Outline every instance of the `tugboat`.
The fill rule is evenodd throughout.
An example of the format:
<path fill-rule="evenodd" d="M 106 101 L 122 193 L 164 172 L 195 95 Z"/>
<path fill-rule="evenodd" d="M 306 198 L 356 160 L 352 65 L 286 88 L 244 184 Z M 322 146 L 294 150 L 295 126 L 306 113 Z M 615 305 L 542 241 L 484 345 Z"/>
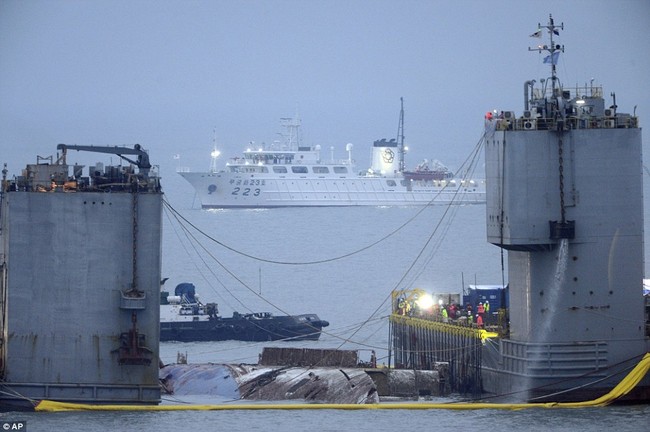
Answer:
<path fill-rule="evenodd" d="M 329 322 L 321 319 L 315 314 L 276 316 L 269 312 L 245 313 L 234 312 L 230 318 L 220 316 L 217 303 L 201 303 L 198 298 L 194 284 L 185 282 L 176 285 L 173 297 L 166 291 L 161 291 L 161 311 L 160 340 L 188 342 L 197 341 L 215 341 L 236 340 L 257 342 L 262 341 L 289 340 L 319 340 L 322 328 L 327 327 Z"/>

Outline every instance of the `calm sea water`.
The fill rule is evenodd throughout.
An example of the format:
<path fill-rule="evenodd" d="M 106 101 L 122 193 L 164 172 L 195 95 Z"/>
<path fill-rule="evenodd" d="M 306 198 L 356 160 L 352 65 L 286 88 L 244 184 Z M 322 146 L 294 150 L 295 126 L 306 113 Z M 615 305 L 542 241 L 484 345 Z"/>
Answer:
<path fill-rule="evenodd" d="M 417 287 L 436 292 L 461 292 L 463 284 L 500 284 L 503 280 L 500 250 L 485 241 L 485 206 L 471 206 L 420 208 L 396 207 L 241 210 L 206 211 L 198 209 L 190 187 L 169 173 L 165 183 L 166 198 L 172 207 L 211 239 L 192 228 L 183 229 L 171 211 L 165 211 L 163 270 L 168 290 L 181 282 L 194 282 L 202 300 L 218 302 L 223 316 L 235 311 L 269 311 L 275 313 L 316 313 L 331 323 L 319 342 L 269 343 L 222 342 L 216 343 L 161 343 L 160 356 L 164 363 L 175 362 L 178 353 L 187 354 L 189 362 L 254 363 L 264 346 L 295 346 L 359 349 L 362 357 L 369 358 L 371 349 L 376 351 L 379 363 L 387 362 L 389 298 L 392 289 Z M 207 430 L 357 431 L 434 430 L 470 430 L 496 427 L 513 430 L 547 431 L 646 430 L 650 420 L 650 405 L 593 409 L 504 411 L 484 410 L 461 412 L 441 410 L 421 411 L 255 411 L 201 412 L 12 413 L 0 414 L 0 420 L 27 420 L 28 431 L 107 431 L 111 430 L 176 431 L 192 428 Z M 199 397 L 192 399 L 168 399 L 165 403 L 221 403 L 226 401 Z"/>

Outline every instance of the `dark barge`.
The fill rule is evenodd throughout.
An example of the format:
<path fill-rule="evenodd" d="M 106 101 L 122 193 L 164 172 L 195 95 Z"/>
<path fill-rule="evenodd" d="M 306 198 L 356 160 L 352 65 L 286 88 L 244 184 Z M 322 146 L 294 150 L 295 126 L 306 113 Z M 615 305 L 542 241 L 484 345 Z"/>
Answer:
<path fill-rule="evenodd" d="M 180 342 L 238 340 L 255 342 L 285 340 L 318 340 L 324 327 L 328 326 L 329 322 L 321 319 L 315 314 L 308 314 L 276 316 L 269 312 L 243 313 L 234 312 L 232 317 L 223 317 L 219 315 L 217 303 L 201 303 L 196 296 L 194 284 L 188 283 L 181 283 L 176 286 L 174 296 L 170 296 L 167 291 L 161 291 L 161 312 L 160 341 L 182 341 Z"/>

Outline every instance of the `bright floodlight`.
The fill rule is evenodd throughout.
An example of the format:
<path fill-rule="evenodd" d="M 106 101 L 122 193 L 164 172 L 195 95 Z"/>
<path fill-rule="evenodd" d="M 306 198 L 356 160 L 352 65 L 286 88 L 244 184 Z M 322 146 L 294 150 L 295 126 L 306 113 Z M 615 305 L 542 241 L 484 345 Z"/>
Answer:
<path fill-rule="evenodd" d="M 424 309 L 424 310 L 428 309 L 432 307 L 434 303 L 433 297 L 429 294 L 424 294 L 416 302 L 420 309 Z"/>
<path fill-rule="evenodd" d="M 220 153 L 221 152 L 215 149 L 211 152 L 211 157 L 214 158 L 215 158 L 219 157 Z"/>

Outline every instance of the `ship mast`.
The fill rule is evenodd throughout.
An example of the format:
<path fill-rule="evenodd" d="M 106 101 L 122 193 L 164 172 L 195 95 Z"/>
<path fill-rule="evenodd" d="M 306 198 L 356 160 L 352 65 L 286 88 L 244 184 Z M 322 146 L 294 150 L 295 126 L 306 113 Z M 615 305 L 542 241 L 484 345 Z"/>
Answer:
<path fill-rule="evenodd" d="M 561 87 L 558 82 L 556 67 L 560 53 L 564 51 L 564 45 L 554 43 L 554 35 L 559 36 L 559 30 L 563 30 L 563 22 L 559 25 L 555 25 L 552 15 L 549 14 L 549 21 L 547 25 L 543 26 L 538 23 L 538 30 L 532 36 L 537 37 L 541 37 L 543 28 L 547 30 L 549 37 L 550 45 L 539 45 L 535 48 L 529 48 L 529 51 L 536 51 L 540 52 L 545 51 L 550 54 L 544 58 L 544 63 L 551 65 L 551 99 L 550 112 L 547 112 L 546 117 L 554 119 L 556 131 L 558 135 L 558 164 L 559 186 L 560 212 L 560 221 L 549 221 L 550 227 L 550 237 L 557 240 L 562 239 L 572 239 L 575 235 L 575 221 L 568 221 L 566 217 L 565 194 L 564 161 L 564 147 L 563 138 L 565 126 L 565 111 L 560 107 L 564 104 L 560 102 L 564 98 Z"/>
<path fill-rule="evenodd" d="M 400 173 L 405 171 L 405 157 L 404 134 L 404 118 L 403 97 L 400 98 L 401 106 L 400 115 L 399 119 L 397 136 L 398 146 L 398 170 Z"/>
<path fill-rule="evenodd" d="M 216 127 L 213 131 L 213 149 L 211 153 L 210 152 L 211 157 L 210 172 L 212 173 L 216 173 L 217 171 L 217 159 L 220 155 L 220 151 L 217 148 L 216 131 Z"/>
<path fill-rule="evenodd" d="M 286 129 L 286 133 L 280 135 L 284 138 L 283 146 L 287 146 L 283 149 L 287 150 L 294 151 L 299 149 L 301 144 L 300 129 L 301 125 L 301 121 L 297 115 L 292 118 L 281 118 L 281 125 Z"/>
<path fill-rule="evenodd" d="M 564 53 L 564 46 L 559 44 L 555 44 L 553 37 L 555 35 L 559 36 L 559 30 L 563 30 L 563 22 L 559 26 L 555 24 L 551 14 L 549 14 L 549 21 L 547 25 L 543 26 L 539 23 L 537 32 L 533 33 L 533 37 L 542 37 L 542 29 L 547 29 L 550 40 L 550 45 L 543 45 L 541 44 L 536 47 L 528 48 L 529 51 L 537 51 L 540 53 L 543 51 L 549 52 L 548 56 L 544 58 L 544 63 L 548 63 L 551 64 L 552 96 L 557 96 L 556 89 L 558 86 L 557 81 L 556 64 L 557 64 L 560 52 Z"/>

